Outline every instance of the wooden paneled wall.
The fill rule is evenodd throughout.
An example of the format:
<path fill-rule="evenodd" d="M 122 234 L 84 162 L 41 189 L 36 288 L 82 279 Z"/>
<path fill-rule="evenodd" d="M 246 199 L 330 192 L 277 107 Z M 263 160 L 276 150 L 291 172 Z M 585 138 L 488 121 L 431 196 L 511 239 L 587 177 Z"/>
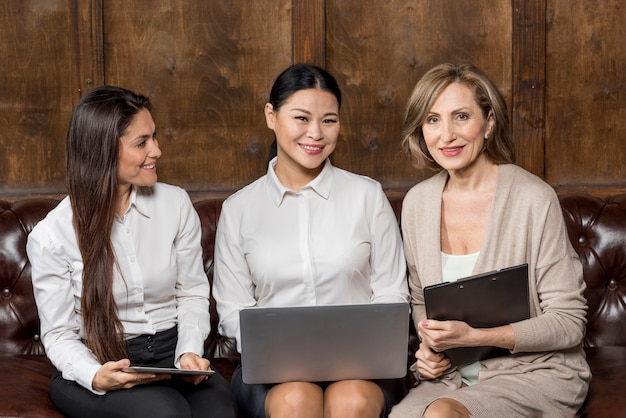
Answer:
<path fill-rule="evenodd" d="M 414 169 L 400 150 L 400 133 L 405 103 L 416 80 L 433 65 L 446 61 L 471 62 L 483 68 L 502 90 L 510 107 L 519 165 L 543 177 L 559 191 L 583 189 L 598 194 L 626 191 L 626 42 L 626 4 L 621 0 L 474 0 L 468 3 L 455 0 L 161 0 L 4 0 L 0 6 L 0 193 L 3 197 L 30 194 L 63 194 L 65 133 L 72 108 L 83 93 L 100 84 L 121 85 L 151 97 L 163 156 L 159 164 L 159 180 L 181 185 L 191 192 L 228 194 L 263 175 L 272 134 L 265 125 L 262 111 L 273 81 L 280 71 L 296 61 L 322 65 L 337 77 L 344 94 L 341 117 L 342 133 L 332 161 L 338 166 L 379 179 L 387 190 L 405 190 L 433 173 Z"/>

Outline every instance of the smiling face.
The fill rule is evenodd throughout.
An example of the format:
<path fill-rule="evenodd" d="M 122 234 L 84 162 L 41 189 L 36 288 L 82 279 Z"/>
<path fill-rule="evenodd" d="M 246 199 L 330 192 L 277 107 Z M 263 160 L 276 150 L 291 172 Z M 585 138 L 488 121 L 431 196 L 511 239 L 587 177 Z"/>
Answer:
<path fill-rule="evenodd" d="M 128 127 L 120 139 L 118 171 L 118 182 L 120 191 L 130 190 L 130 185 L 143 186 L 151 186 L 155 184 L 157 180 L 156 160 L 162 155 L 156 137 L 155 124 L 149 111 L 144 109 L 137 113 Z"/>
<path fill-rule="evenodd" d="M 426 144 L 431 155 L 439 165 L 449 172 L 469 170 L 478 161 L 485 158 L 483 151 L 485 141 L 494 125 L 494 119 L 490 114 L 487 119 L 478 104 L 473 91 L 463 83 L 452 83 L 442 91 L 427 114 L 422 126 L 422 130 Z"/>
<path fill-rule="evenodd" d="M 275 168 L 276 174 L 283 185 L 298 190 L 316 177 L 322 170 L 324 161 L 335 149 L 339 133 L 339 107 L 337 99 L 333 94 L 323 90 L 315 89 L 304 89 L 296 92 L 284 102 L 278 111 L 274 110 L 272 105 L 268 103 L 265 108 L 267 126 L 274 131 L 276 136 L 278 161 Z"/>

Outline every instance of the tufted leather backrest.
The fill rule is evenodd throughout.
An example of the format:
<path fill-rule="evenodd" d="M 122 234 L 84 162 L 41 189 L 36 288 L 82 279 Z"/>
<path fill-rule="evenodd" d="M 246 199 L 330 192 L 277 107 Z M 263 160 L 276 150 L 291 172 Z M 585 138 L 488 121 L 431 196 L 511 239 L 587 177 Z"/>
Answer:
<path fill-rule="evenodd" d="M 577 194 L 560 196 L 562 208 L 570 239 L 583 265 L 587 288 L 585 294 L 588 302 L 586 346 L 626 346 L 626 194 L 601 199 L 587 195 Z"/>
<path fill-rule="evenodd" d="M 626 346 L 626 194 L 602 199 L 583 194 L 564 195 L 560 198 L 570 239 L 583 262 L 585 279 L 587 283 L 586 296 L 589 304 L 587 334 L 585 342 L 587 346 Z M 14 202 L 0 200 L 0 354 L 44 354 L 39 335 L 39 322 L 33 296 L 30 274 L 30 266 L 25 249 L 27 236 L 37 222 L 58 204 L 58 200 L 50 199 L 29 198 Z M 213 276 L 213 256 L 215 233 L 223 199 L 203 199 L 193 203 L 202 223 L 202 242 L 204 267 L 211 283 Z M 211 306 L 212 331 L 206 345 L 215 357 L 230 356 L 235 351 L 232 342 L 219 336 L 217 332 L 218 319 L 213 300 Z M 397 195 L 389 199 L 398 217 L 403 196 Z"/>
<path fill-rule="evenodd" d="M 26 253 L 26 242 L 28 234 L 36 224 L 53 208 L 58 204 L 58 200 L 50 199 L 26 199 L 12 204 L 5 201 L 0 201 L 0 354 L 45 354 L 40 339 L 38 314 L 34 300 L 30 272 L 30 265 Z"/>
<path fill-rule="evenodd" d="M 203 255 L 204 269 L 212 288 L 213 280 L 213 259 L 215 239 L 215 234 L 223 200 L 215 199 L 205 199 L 194 202 L 194 207 L 198 213 L 202 227 L 202 233 L 201 244 L 203 251 Z M 215 300 L 211 290 L 210 303 L 211 331 L 206 343 L 206 349 L 212 358 L 237 357 L 236 344 L 234 340 L 223 337 L 217 333 L 219 320 L 217 312 Z"/>

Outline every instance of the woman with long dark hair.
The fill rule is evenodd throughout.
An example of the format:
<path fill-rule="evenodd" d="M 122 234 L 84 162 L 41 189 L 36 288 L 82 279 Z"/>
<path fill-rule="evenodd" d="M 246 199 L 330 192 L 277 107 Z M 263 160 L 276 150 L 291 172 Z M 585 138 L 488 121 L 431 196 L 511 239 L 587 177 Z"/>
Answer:
<path fill-rule="evenodd" d="M 157 182 L 157 161 L 161 156 L 149 100 L 128 90 L 112 86 L 101 86 L 87 93 L 74 108 L 68 132 L 66 155 L 68 196 L 35 227 L 29 237 L 27 249 L 32 268 L 33 288 L 41 322 L 42 342 L 51 361 L 58 370 L 50 382 L 50 396 L 59 410 L 69 417 L 136 417 L 235 416 L 234 402 L 227 382 L 219 374 L 178 377 L 162 373 L 131 373 L 123 370 L 132 364 L 208 371 L 211 363 L 204 356 L 204 342 L 209 332 L 209 283 L 203 269 L 199 219 L 186 192 L 181 188 Z"/>

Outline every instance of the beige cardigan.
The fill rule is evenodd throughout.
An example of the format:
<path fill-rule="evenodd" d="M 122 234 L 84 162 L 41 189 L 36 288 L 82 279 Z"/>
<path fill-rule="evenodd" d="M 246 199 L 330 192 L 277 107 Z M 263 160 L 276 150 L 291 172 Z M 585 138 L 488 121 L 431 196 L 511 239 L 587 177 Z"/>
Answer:
<path fill-rule="evenodd" d="M 552 188 L 537 177 L 514 165 L 499 165 L 498 179 L 485 239 L 474 269 L 474 274 L 525 263 L 529 264 L 529 286 L 531 298 L 531 319 L 512 324 L 516 340 L 512 355 L 483 361 L 476 391 L 482 382 L 498 376 L 524 373 L 529 385 L 510 388 L 504 381 L 501 386 L 505 398 L 507 391 L 536 390 L 537 394 L 526 394 L 535 399 L 535 411 L 559 413 L 550 400 L 558 399 L 560 413 L 576 411 L 586 396 L 590 374 L 582 348 L 585 327 L 586 301 L 583 296 L 584 284 L 581 264 L 569 241 L 558 199 Z M 416 324 L 425 317 L 422 288 L 442 281 L 440 245 L 441 203 L 443 190 L 448 177 L 447 172 L 443 171 L 411 188 L 404 200 L 401 218 L 406 258 L 409 268 L 413 318 Z M 460 400 L 476 415 L 489 415 L 484 403 L 460 396 Z M 546 369 L 553 369 L 553 373 L 545 373 Z M 543 404 L 542 398 L 551 405 Z"/>

